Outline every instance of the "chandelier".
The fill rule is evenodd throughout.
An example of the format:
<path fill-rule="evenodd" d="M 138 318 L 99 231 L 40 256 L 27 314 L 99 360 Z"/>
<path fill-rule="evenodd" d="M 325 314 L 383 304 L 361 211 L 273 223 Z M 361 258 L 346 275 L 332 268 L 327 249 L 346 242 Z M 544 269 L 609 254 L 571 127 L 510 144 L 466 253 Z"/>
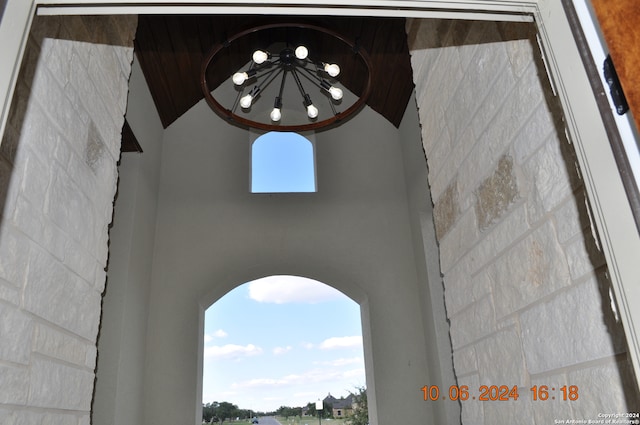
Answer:
<path fill-rule="evenodd" d="M 335 32 L 314 25 L 295 23 L 261 25 L 239 33 L 213 48 L 203 61 L 201 73 L 201 85 L 206 100 L 210 107 L 233 124 L 270 131 L 298 131 L 315 130 L 343 122 L 363 106 L 371 90 L 371 69 L 369 57 L 364 50 Z M 224 66 L 225 62 L 241 62 L 240 67 L 217 86 L 211 75 Z M 354 75 L 350 80 L 355 88 L 353 92 L 339 82 L 345 69 L 357 72 L 354 85 Z M 331 56 L 346 63 L 338 63 L 334 60 L 324 60 L 318 56 L 330 51 Z"/>

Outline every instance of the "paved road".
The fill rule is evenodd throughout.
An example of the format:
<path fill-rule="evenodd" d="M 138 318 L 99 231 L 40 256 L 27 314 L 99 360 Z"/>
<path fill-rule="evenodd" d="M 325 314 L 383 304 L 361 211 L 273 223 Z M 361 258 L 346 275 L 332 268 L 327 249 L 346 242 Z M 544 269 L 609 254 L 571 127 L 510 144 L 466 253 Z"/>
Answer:
<path fill-rule="evenodd" d="M 259 420 L 259 424 L 257 425 L 281 425 L 281 423 L 274 418 L 272 417 L 260 417 Z"/>

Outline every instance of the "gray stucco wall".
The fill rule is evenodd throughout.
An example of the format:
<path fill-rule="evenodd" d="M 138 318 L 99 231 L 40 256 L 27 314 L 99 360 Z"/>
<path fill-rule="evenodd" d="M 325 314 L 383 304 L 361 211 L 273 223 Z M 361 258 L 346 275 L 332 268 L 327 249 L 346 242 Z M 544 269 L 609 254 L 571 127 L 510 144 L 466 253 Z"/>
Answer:
<path fill-rule="evenodd" d="M 129 85 L 132 89 L 127 108 L 127 118 L 144 153 L 122 153 L 118 167 L 119 183 L 114 208 L 113 224 L 110 233 L 110 250 L 106 288 L 103 298 L 100 334 L 98 344 L 97 378 L 92 411 L 92 425 L 142 424 L 144 414 L 143 409 L 145 349 L 151 271 L 153 258 L 163 129 L 139 65 L 134 61 Z"/>
<path fill-rule="evenodd" d="M 409 102 L 399 129 L 402 149 L 407 194 L 409 205 L 409 218 L 411 225 L 416 266 L 419 278 L 418 292 L 423 314 L 422 318 L 426 342 L 433 347 L 426 354 L 438 357 L 438 361 L 431 362 L 432 379 L 427 385 L 436 385 L 440 388 L 448 388 L 457 383 L 453 368 L 453 362 L 448 322 L 442 319 L 446 317 L 444 298 L 444 290 L 439 263 L 439 251 L 436 239 L 433 217 L 433 206 L 430 193 L 427 189 L 428 171 L 425 165 L 426 160 L 423 145 L 414 142 L 421 139 L 421 128 L 416 124 L 419 120 L 414 96 Z M 449 400 L 441 400 L 428 402 L 439 404 L 440 423 L 454 424 L 460 422 L 460 404 Z"/>
<path fill-rule="evenodd" d="M 200 103 L 166 130 L 163 141 L 163 158 L 148 329 L 146 377 L 146 424 L 168 424 L 195 417 L 198 385 L 202 335 L 201 321 L 204 309 L 231 289 L 252 279 L 273 274 L 290 274 L 310 277 L 334 286 L 361 304 L 363 315 L 368 385 L 375 401 L 372 423 L 389 423 L 400 419 L 409 423 L 418 423 L 431 415 L 436 406 L 423 402 L 417 390 L 430 380 L 430 362 L 437 361 L 437 354 L 428 356 L 418 280 L 409 215 L 399 131 L 368 109 L 342 127 L 316 135 L 318 193 L 312 194 L 250 194 L 249 189 L 250 144 L 247 132 L 227 125 L 212 125 L 212 112 L 204 103 Z"/>

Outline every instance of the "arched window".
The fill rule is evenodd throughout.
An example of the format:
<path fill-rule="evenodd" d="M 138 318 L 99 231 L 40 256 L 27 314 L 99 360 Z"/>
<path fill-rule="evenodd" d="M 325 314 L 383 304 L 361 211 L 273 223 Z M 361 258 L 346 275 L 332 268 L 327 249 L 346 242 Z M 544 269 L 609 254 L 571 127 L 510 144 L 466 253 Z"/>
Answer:
<path fill-rule="evenodd" d="M 252 145 L 251 182 L 251 193 L 283 193 L 316 192 L 315 155 L 313 143 L 308 139 L 296 133 L 288 132 L 269 132 L 257 138 Z"/>
<path fill-rule="evenodd" d="M 203 419 L 209 420 L 215 414 L 216 402 L 230 402 L 242 410 L 251 409 L 250 413 L 236 416 L 249 417 L 275 411 L 280 406 L 300 407 L 317 402 L 318 398 L 337 393 L 340 401 L 348 400 L 350 393 L 365 385 L 365 372 L 362 321 L 359 304 L 336 289 L 316 280 L 290 275 L 271 275 L 240 285 L 219 299 L 207 309 L 204 318 L 202 385 L 202 402 L 205 414 Z M 345 414 L 345 407 L 341 405 L 341 416 Z"/>

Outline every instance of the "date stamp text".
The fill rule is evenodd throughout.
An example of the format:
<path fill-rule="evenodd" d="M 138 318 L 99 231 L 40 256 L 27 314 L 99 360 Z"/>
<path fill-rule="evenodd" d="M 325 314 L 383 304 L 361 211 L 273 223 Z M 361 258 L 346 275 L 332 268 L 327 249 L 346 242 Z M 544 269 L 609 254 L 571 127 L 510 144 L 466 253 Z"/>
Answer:
<path fill-rule="evenodd" d="M 520 390 L 517 385 L 510 386 L 506 385 L 482 385 L 477 388 L 472 390 L 466 385 L 456 385 L 441 389 L 438 385 L 426 385 L 421 388 L 424 401 L 448 400 L 459 401 L 516 401 L 521 398 Z M 558 400 L 565 401 L 575 401 L 579 399 L 579 387 L 576 385 L 565 385 L 558 387 L 543 385 L 533 385 L 527 392 L 526 396 L 531 398 L 531 400 L 536 401 Z"/>

